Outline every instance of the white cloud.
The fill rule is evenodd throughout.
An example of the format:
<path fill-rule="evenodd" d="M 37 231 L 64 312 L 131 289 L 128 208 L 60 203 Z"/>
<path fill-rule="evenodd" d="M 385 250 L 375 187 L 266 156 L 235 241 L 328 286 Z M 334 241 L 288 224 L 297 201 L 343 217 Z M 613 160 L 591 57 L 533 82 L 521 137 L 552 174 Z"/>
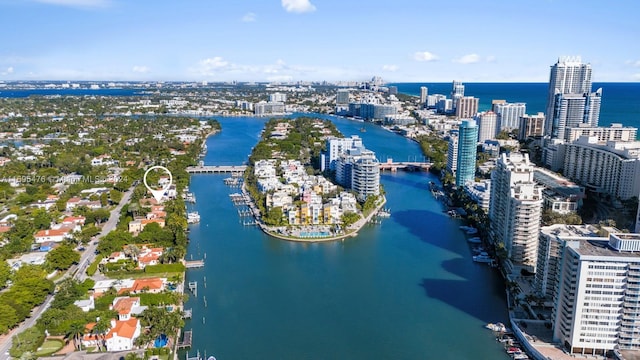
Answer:
<path fill-rule="evenodd" d="M 287 12 L 301 13 L 312 12 L 316 10 L 316 7 L 308 0 L 281 0 L 282 6 Z"/>
<path fill-rule="evenodd" d="M 640 81 L 640 73 L 635 73 L 637 74 L 633 74 L 631 77 L 632 80 L 636 81 Z"/>
<path fill-rule="evenodd" d="M 381 68 L 385 71 L 387 71 L 394 72 L 398 70 L 398 66 L 396 65 L 390 64 L 386 64 Z"/>
<path fill-rule="evenodd" d="M 14 73 L 14 68 L 11 66 L 6 69 L 6 70 L 1 73 L 0 74 L 1 75 L 9 75 Z"/>
<path fill-rule="evenodd" d="M 241 21 L 244 22 L 255 22 L 257 17 L 255 13 L 251 12 L 249 12 L 242 17 Z"/>
<path fill-rule="evenodd" d="M 140 66 L 137 65 L 132 68 L 133 73 L 134 72 L 139 73 L 148 73 L 150 70 L 150 68 L 144 65 Z"/>
<path fill-rule="evenodd" d="M 496 57 L 492 55 L 490 55 L 486 57 L 486 62 L 492 62 L 496 60 Z"/>
<path fill-rule="evenodd" d="M 73 7 L 84 8 L 100 8 L 109 7 L 111 4 L 111 0 L 31 0 L 36 2 L 41 3 L 53 5 Z"/>
<path fill-rule="evenodd" d="M 269 64 L 245 64 L 235 63 L 226 60 L 219 56 L 214 57 L 202 60 L 192 67 L 188 68 L 187 71 L 192 78 L 203 80 L 226 80 L 231 79 L 245 81 L 274 81 L 283 82 L 295 80 L 320 79 L 343 79 L 355 76 L 369 76 L 370 72 L 363 72 L 362 69 L 357 69 L 330 67 L 321 67 L 301 65 L 290 65 L 281 59 Z"/>
<path fill-rule="evenodd" d="M 427 51 L 422 51 L 420 52 L 415 52 L 413 58 L 417 61 L 426 62 L 433 61 L 438 59 L 438 56 Z"/>
<path fill-rule="evenodd" d="M 474 53 L 470 54 L 464 55 L 458 58 L 456 58 L 452 61 L 454 62 L 462 64 L 467 64 L 476 63 L 480 61 L 480 56 Z"/>
<path fill-rule="evenodd" d="M 640 67 L 640 60 L 632 61 L 634 60 L 627 60 L 625 63 L 625 64 L 630 65 L 634 67 Z"/>
<path fill-rule="evenodd" d="M 229 62 L 224 60 L 222 57 L 216 56 L 217 57 L 209 58 L 200 61 L 199 63 L 201 67 L 205 72 L 210 73 L 218 69 L 226 68 L 229 64 Z"/>

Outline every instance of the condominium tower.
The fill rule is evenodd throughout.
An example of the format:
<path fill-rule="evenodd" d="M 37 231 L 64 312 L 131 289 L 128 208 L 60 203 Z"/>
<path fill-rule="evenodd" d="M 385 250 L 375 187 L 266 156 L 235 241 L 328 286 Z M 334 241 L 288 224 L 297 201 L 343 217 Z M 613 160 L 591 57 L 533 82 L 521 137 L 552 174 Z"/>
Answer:
<path fill-rule="evenodd" d="M 524 268 L 530 271 L 535 271 L 537 258 L 538 232 L 540 225 L 542 205 L 543 205 L 542 188 L 534 182 L 534 166 L 529 160 L 528 154 L 513 153 L 509 154 L 503 153 L 498 160 L 495 168 L 491 176 L 491 199 L 489 213 L 492 241 L 496 244 L 502 243 L 507 251 L 509 257 L 513 264 Z"/>
<path fill-rule="evenodd" d="M 462 123 L 459 128 L 456 174 L 456 186 L 463 186 L 467 182 L 475 179 L 477 149 L 478 127 L 475 120 L 470 119 L 462 120 Z"/>

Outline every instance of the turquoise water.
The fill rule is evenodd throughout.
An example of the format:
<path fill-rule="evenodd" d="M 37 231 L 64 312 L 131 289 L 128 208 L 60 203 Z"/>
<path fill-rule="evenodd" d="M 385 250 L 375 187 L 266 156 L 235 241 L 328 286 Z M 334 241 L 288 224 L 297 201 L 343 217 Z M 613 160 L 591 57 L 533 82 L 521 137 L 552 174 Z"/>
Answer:
<path fill-rule="evenodd" d="M 399 173 L 382 175 L 392 216 L 378 225 L 366 225 L 357 238 L 325 243 L 294 243 L 270 238 L 252 226 L 243 226 L 228 195 L 236 190 L 223 185 L 224 175 L 194 175 L 190 187 L 199 201 L 193 207 L 201 214 L 201 223 L 191 227 L 189 253 L 195 259 L 206 257 L 204 268 L 187 271 L 187 281 L 198 281 L 198 297 L 192 295 L 185 308 L 193 308 L 193 319 L 187 321 L 185 328 L 194 330 L 192 356 L 197 350 L 220 359 L 431 359 L 506 359 L 504 352 L 483 324 L 507 320 L 503 283 L 494 268 L 472 262 L 472 255 L 458 222 L 447 217 L 428 191 L 428 182 L 435 180 L 427 173 Z M 223 132 L 208 139 L 207 164 L 230 164 L 244 161 L 257 140 L 265 120 L 250 118 L 221 118 Z M 335 123 L 345 135 L 358 134 L 363 137 L 365 145 L 383 156 L 399 159 L 421 157 L 417 144 L 367 123 L 367 133 L 359 133 L 364 124 L 336 118 Z"/>

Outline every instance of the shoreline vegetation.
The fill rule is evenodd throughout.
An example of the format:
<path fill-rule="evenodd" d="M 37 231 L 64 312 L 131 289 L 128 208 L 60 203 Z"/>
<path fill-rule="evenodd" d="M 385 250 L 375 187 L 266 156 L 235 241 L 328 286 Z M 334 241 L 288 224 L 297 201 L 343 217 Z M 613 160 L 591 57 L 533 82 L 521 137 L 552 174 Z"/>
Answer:
<path fill-rule="evenodd" d="M 260 141 L 253 149 L 249 159 L 249 165 L 245 172 L 242 193 L 249 206 L 256 223 L 264 233 L 278 239 L 297 242 L 317 242 L 336 241 L 357 236 L 361 228 L 371 220 L 382 208 L 387 203 L 384 194 L 374 197 L 370 200 L 358 205 L 358 210 L 353 213 L 344 213 L 339 225 L 330 220 L 325 222 L 296 224 L 292 225 L 285 222 L 282 207 L 272 207 L 268 209 L 266 205 L 268 191 L 264 192 L 259 191 L 258 184 L 254 171 L 256 162 L 263 160 L 289 161 L 291 159 L 300 159 L 300 163 L 304 166 L 308 175 L 324 175 L 331 179 L 335 175 L 328 172 L 320 173 L 320 154 L 323 149 L 326 137 L 330 136 L 343 137 L 332 122 L 328 120 L 303 116 L 293 119 L 283 119 L 273 118 L 266 123 Z M 322 194 L 323 201 L 338 193 L 343 189 L 338 186 L 338 190 L 328 194 Z M 312 236 L 294 236 L 295 229 L 298 233 L 315 234 Z M 283 123 L 294 124 L 285 126 L 285 130 L 278 127 Z M 295 200 L 298 205 L 302 204 L 302 200 Z M 331 229 L 328 231 L 321 231 L 321 229 Z M 319 235 L 329 232 L 327 236 Z M 352 214 L 358 215 L 356 219 Z"/>

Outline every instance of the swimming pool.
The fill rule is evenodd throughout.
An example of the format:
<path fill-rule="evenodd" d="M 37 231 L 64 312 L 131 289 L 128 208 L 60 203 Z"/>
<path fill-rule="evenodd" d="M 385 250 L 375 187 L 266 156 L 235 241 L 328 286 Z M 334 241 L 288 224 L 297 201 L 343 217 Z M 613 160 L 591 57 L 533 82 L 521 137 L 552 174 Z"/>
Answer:
<path fill-rule="evenodd" d="M 323 231 L 307 231 L 303 232 L 300 232 L 299 237 L 304 238 L 310 238 L 323 237 L 327 237 L 331 234 L 329 232 Z"/>

